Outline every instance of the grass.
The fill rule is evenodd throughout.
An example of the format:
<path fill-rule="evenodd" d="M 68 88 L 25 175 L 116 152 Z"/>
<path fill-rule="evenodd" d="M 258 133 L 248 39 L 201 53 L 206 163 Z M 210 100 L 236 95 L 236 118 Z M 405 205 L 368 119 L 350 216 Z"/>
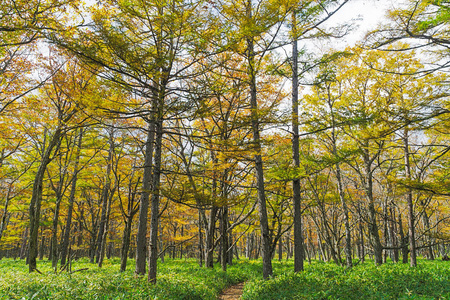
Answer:
<path fill-rule="evenodd" d="M 46 261 L 39 262 L 38 267 L 43 274 L 28 274 L 24 261 L 16 261 L 4 258 L 0 263 L 0 299 L 216 299 L 223 288 L 246 280 L 242 300 L 255 299 L 450 299 L 450 262 L 420 260 L 417 268 L 411 268 L 407 265 L 388 263 L 378 267 L 369 262 L 357 266 L 349 270 L 330 263 L 315 262 L 311 265 L 305 264 L 305 272 L 297 274 L 293 273 L 293 261 L 273 261 L 275 277 L 263 282 L 261 275 L 261 260 L 253 261 L 243 260 L 237 261 L 224 272 L 217 266 L 213 269 L 200 268 L 194 260 L 168 260 L 158 265 L 158 284 L 152 285 L 147 283 L 146 277 L 138 277 L 133 274 L 134 261 L 130 261 L 126 272 L 122 273 L 118 272 L 120 263 L 118 259 L 106 260 L 101 269 L 83 259 L 74 264 L 73 269 L 88 268 L 88 270 L 71 274 L 66 273 L 54 274 L 51 269 L 51 264 Z"/>
<path fill-rule="evenodd" d="M 258 273 L 259 265 L 248 264 L 243 261 L 229 267 L 228 272 L 223 272 L 218 266 L 213 269 L 200 268 L 194 260 L 168 260 L 158 265 L 158 283 L 154 285 L 147 283 L 146 276 L 138 277 L 133 274 L 134 266 L 134 261 L 130 261 L 126 272 L 119 273 L 120 261 L 116 259 L 106 260 L 101 269 L 83 259 L 74 264 L 73 269 L 88 268 L 88 270 L 71 274 L 66 273 L 54 274 L 51 269 L 51 263 L 46 261 L 38 262 L 38 268 L 44 274 L 33 273 L 29 275 L 24 261 L 16 261 L 4 258 L 0 263 L 0 299 L 216 299 L 222 290 L 226 287 L 248 279 L 250 273 Z"/>
<path fill-rule="evenodd" d="M 275 277 L 266 281 L 255 278 L 248 281 L 244 288 L 243 299 L 323 299 L 450 299 L 450 263 L 439 260 L 433 261 L 420 260 L 418 268 L 412 268 L 408 265 L 388 263 L 378 267 L 369 262 L 358 265 L 350 270 L 328 263 L 315 262 L 311 265 L 305 265 L 305 272 L 296 274 L 291 271 L 293 268 L 292 263 L 274 264 Z"/>

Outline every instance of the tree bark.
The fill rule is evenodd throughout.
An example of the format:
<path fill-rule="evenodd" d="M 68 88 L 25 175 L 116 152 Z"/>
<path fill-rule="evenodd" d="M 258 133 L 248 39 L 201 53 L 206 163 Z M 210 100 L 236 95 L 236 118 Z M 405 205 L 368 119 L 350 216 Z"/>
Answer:
<path fill-rule="evenodd" d="M 364 185 L 367 201 L 368 199 L 369 221 L 369 233 L 372 246 L 374 250 L 374 261 L 376 265 L 381 265 L 383 261 L 382 260 L 382 254 L 383 248 L 380 240 L 379 231 L 376 214 L 375 203 L 373 195 L 373 171 L 371 168 L 371 161 L 369 157 L 368 151 L 368 141 L 363 149 L 364 153 L 364 162 L 365 172 Z"/>
<path fill-rule="evenodd" d="M 149 246 L 149 262 L 148 281 L 156 285 L 158 249 L 158 227 L 159 211 L 160 189 L 161 166 L 162 160 L 162 143 L 163 131 L 162 106 L 164 97 L 160 95 L 160 99 L 158 115 L 158 120 L 156 124 L 155 156 L 155 161 L 153 173 L 152 191 L 151 208 L 150 233 Z M 164 91 L 160 92 L 164 94 Z"/>
<path fill-rule="evenodd" d="M 255 64 L 254 41 L 252 37 L 248 37 L 247 40 L 248 59 L 250 91 L 250 98 L 251 120 L 255 155 L 254 155 L 256 178 L 256 185 L 258 197 L 258 205 L 261 236 L 261 246 L 263 265 L 263 278 L 267 279 L 273 274 L 270 249 L 271 243 L 270 233 L 268 223 L 265 193 L 263 163 L 261 153 L 261 142 L 259 125 L 259 114 L 257 100 L 256 72 L 255 68 Z M 247 4 L 247 14 L 250 19 L 252 18 L 252 5 L 250 0 Z"/>
<path fill-rule="evenodd" d="M 43 182 L 46 170 L 49 163 L 51 162 L 53 150 L 58 151 L 63 133 L 62 128 L 58 127 L 51 139 L 42 156 L 41 161 L 35 176 L 29 210 L 30 221 L 29 252 L 28 256 L 29 268 L 30 273 L 36 270 L 37 266 L 38 244 L 38 234 L 40 219 L 40 214 L 42 198 Z"/>
<path fill-rule="evenodd" d="M 109 221 L 111 212 L 111 208 L 114 195 L 115 188 L 111 191 L 107 201 L 108 202 L 107 209 L 106 220 L 104 225 L 104 229 L 102 239 L 102 241 L 99 253 L 98 265 L 101 269 L 102 266 L 106 250 L 106 245 L 107 237 L 109 229 Z"/>
<path fill-rule="evenodd" d="M 298 108 L 299 105 L 298 100 L 298 45 L 295 10 L 293 13 L 293 35 L 294 37 L 292 43 L 292 73 L 293 71 L 292 80 L 292 128 L 293 132 L 292 139 L 293 163 L 294 167 L 297 171 L 300 165 L 299 146 L 299 131 Z M 299 272 L 303 271 L 304 267 L 303 263 L 304 259 L 303 254 L 304 253 L 303 246 L 302 227 L 301 204 L 301 192 L 300 179 L 296 176 L 293 180 L 293 201 L 294 211 L 293 215 L 294 223 L 294 272 Z"/>
<path fill-rule="evenodd" d="M 108 203 L 109 195 L 111 187 L 111 182 L 110 175 L 111 177 L 112 164 L 114 148 L 114 129 L 110 127 L 109 132 L 109 149 L 108 153 L 106 170 L 105 181 L 102 191 L 102 210 L 97 239 L 96 246 L 96 264 L 102 265 L 99 263 L 102 249 L 104 235 L 106 228 L 107 224 L 108 212 Z"/>
<path fill-rule="evenodd" d="M 66 226 L 62 243 L 61 248 L 61 266 L 64 266 L 66 263 L 68 248 L 69 247 L 70 235 L 72 219 L 74 202 L 75 198 L 76 187 L 78 175 L 79 170 L 78 169 L 80 158 L 81 149 L 83 132 L 81 128 L 78 140 L 78 146 L 75 160 L 74 167 L 73 175 L 71 185 L 71 192 L 69 198 L 69 202 L 67 215 L 66 222 Z"/>
<path fill-rule="evenodd" d="M 226 272 L 228 260 L 228 249 L 229 245 L 228 240 L 228 207 L 224 205 L 221 210 L 222 213 L 220 221 L 221 243 L 221 262 L 222 270 Z"/>
<path fill-rule="evenodd" d="M 417 267 L 417 261 L 416 257 L 417 255 L 416 251 L 415 234 L 415 227 L 414 229 L 415 224 L 414 205 L 413 201 L 412 188 L 408 187 L 407 190 L 408 219 L 409 228 L 408 233 L 409 231 L 410 258 L 410 267 Z M 411 173 L 410 157 L 409 142 L 409 132 L 407 127 L 405 127 L 403 140 L 404 142 L 404 154 L 406 178 L 410 182 L 412 178 Z"/>
<path fill-rule="evenodd" d="M 136 260 L 135 273 L 139 275 L 144 275 L 146 271 L 147 245 L 147 229 L 148 217 L 149 199 L 152 177 L 153 146 L 155 135 L 155 122 L 153 116 L 148 126 L 147 138 L 145 146 L 145 155 L 144 170 L 140 203 L 139 212 L 138 231 L 136 237 Z M 156 109 L 155 105 L 152 106 Z"/>
<path fill-rule="evenodd" d="M 125 220 L 125 225 L 123 233 L 122 243 L 121 254 L 121 259 L 120 272 L 124 272 L 126 269 L 128 254 L 131 239 L 132 219 L 132 215 L 128 215 L 126 221 Z"/>
<path fill-rule="evenodd" d="M 217 206 L 213 205 L 211 209 L 210 216 L 209 214 L 208 228 L 206 236 L 206 244 L 205 248 L 206 253 L 205 258 L 205 263 L 206 267 L 211 268 L 213 268 L 213 261 L 214 245 L 214 241 L 216 218 L 217 210 L 218 210 Z"/>

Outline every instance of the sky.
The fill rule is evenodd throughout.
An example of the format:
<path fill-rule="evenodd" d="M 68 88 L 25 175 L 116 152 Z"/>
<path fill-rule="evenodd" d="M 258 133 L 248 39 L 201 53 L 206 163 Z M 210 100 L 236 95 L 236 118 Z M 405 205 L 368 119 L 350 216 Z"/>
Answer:
<path fill-rule="evenodd" d="M 338 43 L 339 47 L 344 46 L 352 46 L 363 38 L 366 32 L 373 29 L 381 22 L 385 19 L 386 10 L 397 6 L 404 1 L 392 0 L 351 0 L 329 20 L 329 24 L 347 24 L 350 22 L 354 21 L 358 28 L 353 32 L 345 37 Z"/>

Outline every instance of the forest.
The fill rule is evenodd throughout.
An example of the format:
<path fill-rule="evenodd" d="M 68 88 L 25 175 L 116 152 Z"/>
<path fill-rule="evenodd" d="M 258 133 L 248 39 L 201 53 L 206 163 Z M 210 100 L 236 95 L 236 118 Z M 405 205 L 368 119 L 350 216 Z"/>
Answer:
<path fill-rule="evenodd" d="M 94 1 L 66 0 L 1 0 L 0 12 L 0 299 L 217 299 L 225 288 L 239 284 L 241 299 L 450 299 L 450 116 L 449 87 L 450 2 L 446 0 L 407 0 L 403 2 L 376 1 L 380 7 L 386 7 L 385 18 L 353 45 L 345 41 L 358 27 L 357 11 L 351 21 L 337 22 L 336 14 L 365 0 L 113 0 Z"/>

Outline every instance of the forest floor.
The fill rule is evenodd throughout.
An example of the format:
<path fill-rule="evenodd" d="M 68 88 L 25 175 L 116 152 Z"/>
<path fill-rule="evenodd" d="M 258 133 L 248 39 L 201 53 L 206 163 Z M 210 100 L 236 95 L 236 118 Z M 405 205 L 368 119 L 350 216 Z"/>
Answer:
<path fill-rule="evenodd" d="M 0 299 L 118 299 L 170 299 L 215 300 L 220 299 L 265 300 L 276 299 L 280 300 L 297 299 L 443 299 L 450 299 L 450 263 L 439 259 L 432 261 L 418 259 L 418 268 L 412 268 L 407 264 L 389 262 L 380 266 L 375 266 L 370 260 L 359 264 L 351 269 L 314 260 L 311 264 L 305 263 L 305 272 L 293 273 L 293 260 L 273 261 L 274 276 L 268 280 L 263 280 L 261 260 L 237 260 L 223 272 L 218 264 L 214 269 L 200 267 L 195 259 L 168 259 L 163 263 L 158 263 L 158 277 L 156 285 L 148 283 L 146 276 L 135 276 L 134 271 L 134 260 L 130 260 L 126 272 L 119 272 L 120 260 L 116 258 L 105 260 L 102 269 L 82 258 L 73 264 L 72 270 L 85 270 L 72 273 L 64 272 L 56 274 L 47 260 L 38 261 L 38 268 L 42 274 L 36 273 L 29 274 L 24 260 L 4 259 L 0 259 Z"/>
<path fill-rule="evenodd" d="M 244 282 L 234 285 L 227 288 L 223 291 L 222 292 L 219 298 L 219 300 L 239 300 L 241 297 L 243 292 Z"/>

